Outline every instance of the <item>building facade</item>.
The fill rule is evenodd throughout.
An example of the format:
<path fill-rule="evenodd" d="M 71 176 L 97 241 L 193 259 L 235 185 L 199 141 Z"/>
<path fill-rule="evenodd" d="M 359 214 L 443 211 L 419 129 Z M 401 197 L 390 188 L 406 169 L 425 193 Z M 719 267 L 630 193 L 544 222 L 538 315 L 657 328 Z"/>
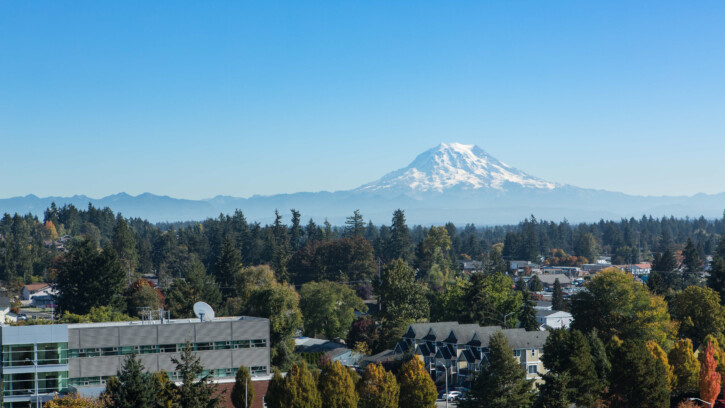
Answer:
<path fill-rule="evenodd" d="M 2 352 L 3 408 L 39 406 L 39 402 L 50 400 L 56 393 L 78 392 L 85 395 L 96 395 L 105 388 L 105 380 L 117 374 L 127 356 L 135 353 L 148 371 L 166 371 L 172 380 L 179 380 L 172 358 L 179 358 L 181 350 L 189 343 L 205 368 L 203 375 L 209 375 L 217 382 L 232 381 L 239 366 L 245 365 L 255 377 L 269 377 L 270 366 L 269 319 L 249 317 L 229 317 L 202 322 L 198 319 L 183 319 L 121 322 L 0 327 Z"/>
<path fill-rule="evenodd" d="M 549 331 L 527 331 L 523 329 L 504 329 L 499 326 L 480 326 L 476 324 L 459 324 L 455 322 L 411 324 L 394 350 L 394 355 L 401 356 L 410 353 L 422 361 L 436 383 L 444 383 L 447 377 L 448 385 L 469 385 L 476 373 L 480 371 L 482 364 L 487 364 L 490 337 L 500 330 L 505 336 L 515 356 L 526 373 L 527 379 L 537 382 L 541 382 L 541 377 L 546 371 L 541 360 L 544 345 Z"/>

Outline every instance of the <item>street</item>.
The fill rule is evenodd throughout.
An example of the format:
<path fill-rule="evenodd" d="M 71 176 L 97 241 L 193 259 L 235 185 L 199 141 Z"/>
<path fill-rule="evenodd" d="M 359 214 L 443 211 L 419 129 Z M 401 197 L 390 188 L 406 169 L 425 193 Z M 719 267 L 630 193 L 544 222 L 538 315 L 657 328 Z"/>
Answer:
<path fill-rule="evenodd" d="M 436 407 L 439 408 L 445 408 L 446 406 L 446 402 L 443 400 L 437 400 L 436 403 Z M 457 407 L 457 403 L 453 401 L 448 402 L 448 408 L 453 408 Z"/>

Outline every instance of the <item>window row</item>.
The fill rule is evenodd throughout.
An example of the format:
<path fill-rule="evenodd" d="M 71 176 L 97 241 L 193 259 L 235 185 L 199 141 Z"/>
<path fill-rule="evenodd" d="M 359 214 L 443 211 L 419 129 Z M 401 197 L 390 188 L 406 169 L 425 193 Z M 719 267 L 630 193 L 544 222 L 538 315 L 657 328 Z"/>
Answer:
<path fill-rule="evenodd" d="M 13 374 L 5 374 L 2 376 L 3 382 L 3 396 L 22 396 L 35 395 L 36 391 L 35 378 L 35 373 L 15 373 Z M 67 372 L 41 372 L 37 373 L 37 394 L 43 394 L 52 393 L 56 391 L 66 391 L 68 382 Z"/>
<path fill-rule="evenodd" d="M 41 365 L 67 364 L 68 352 L 67 347 L 67 343 L 43 343 L 39 344 L 2 345 L 2 367 L 31 366 L 35 364 Z"/>
<path fill-rule="evenodd" d="M 186 347 L 186 343 L 180 343 L 176 344 L 146 345 L 115 347 L 72 349 L 68 350 L 68 357 L 72 358 L 89 357 L 128 355 L 135 353 L 140 354 L 174 353 L 180 352 Z M 266 339 L 254 339 L 252 340 L 240 340 L 230 341 L 212 342 L 190 343 L 191 347 L 195 351 L 226 350 L 231 349 L 264 348 L 268 345 Z"/>

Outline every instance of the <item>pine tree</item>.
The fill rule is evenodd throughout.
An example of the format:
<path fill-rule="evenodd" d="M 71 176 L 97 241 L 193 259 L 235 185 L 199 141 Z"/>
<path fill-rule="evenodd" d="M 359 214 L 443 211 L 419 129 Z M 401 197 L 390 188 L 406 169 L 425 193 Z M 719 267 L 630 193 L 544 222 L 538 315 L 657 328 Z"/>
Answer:
<path fill-rule="evenodd" d="M 549 372 L 543 375 L 544 384 L 538 385 L 539 393 L 536 401 L 533 407 L 540 408 L 570 408 L 571 404 L 570 395 L 571 395 L 571 391 L 569 387 L 569 377 L 567 373 L 557 374 Z"/>
<path fill-rule="evenodd" d="M 531 297 L 531 293 L 527 290 L 522 291 L 523 299 L 523 307 L 520 312 L 519 317 L 521 327 L 528 331 L 539 331 L 539 323 L 537 319 L 536 312 L 534 308 L 534 302 Z"/>
<path fill-rule="evenodd" d="M 563 296 L 563 291 L 559 279 L 557 278 L 554 283 L 552 298 L 552 309 L 554 310 L 561 311 L 566 310 L 566 301 Z"/>
<path fill-rule="evenodd" d="M 538 276 L 538 275 L 534 274 L 531 278 L 528 283 L 528 288 L 533 292 L 539 292 L 543 290 L 543 285 Z"/>
<path fill-rule="evenodd" d="M 668 355 L 668 359 L 673 368 L 674 382 L 673 391 L 682 394 L 693 393 L 698 390 L 700 365 L 693 353 L 693 345 L 690 339 L 678 339 L 675 343 Z"/>
<path fill-rule="evenodd" d="M 345 237 L 363 237 L 365 234 L 365 226 L 364 221 L 359 209 L 356 209 L 352 216 L 346 218 L 345 225 Z"/>
<path fill-rule="evenodd" d="M 398 403 L 400 390 L 394 375 L 384 369 L 380 363 L 374 363 L 367 366 L 358 385 L 359 403 L 358 408 L 398 408 Z"/>
<path fill-rule="evenodd" d="M 708 280 L 708 286 L 720 294 L 721 303 L 725 303 L 725 236 L 720 239 L 720 240 L 713 256 L 712 266 Z"/>
<path fill-rule="evenodd" d="M 273 368 L 273 376 L 269 384 L 265 397 L 265 401 L 268 408 L 285 408 L 285 380 L 282 376 L 278 368 Z"/>
<path fill-rule="evenodd" d="M 242 365 L 238 368 L 235 378 L 235 382 L 231 394 L 231 401 L 235 408 L 249 408 L 253 403 L 255 394 L 250 372 L 249 372 L 248 368 Z"/>
<path fill-rule="evenodd" d="M 409 259 L 411 243 L 410 235 L 410 231 L 406 223 L 404 211 L 399 209 L 394 212 L 390 232 L 389 240 L 386 245 L 385 258 L 388 260 L 400 259 L 407 260 Z"/>
<path fill-rule="evenodd" d="M 472 388 L 464 400 L 459 403 L 460 408 L 522 408 L 530 405 L 534 396 L 533 386 L 526 380 L 526 375 L 520 364 L 514 356 L 506 338 L 503 333 L 499 331 L 492 335 L 489 342 L 488 364 L 483 364 L 480 372 L 473 381 Z"/>
<path fill-rule="evenodd" d="M 215 274 L 217 280 L 220 284 L 224 293 L 230 293 L 233 288 L 235 274 L 240 270 L 242 266 L 241 255 L 235 246 L 232 238 L 228 236 L 224 240 L 219 257 L 217 259 L 214 265 Z"/>
<path fill-rule="evenodd" d="M 306 364 L 303 360 L 301 363 L 292 365 L 284 381 L 284 392 L 282 400 L 282 406 L 286 408 L 322 408 L 322 401 L 313 376 Z"/>
<path fill-rule="evenodd" d="M 304 231 L 300 224 L 300 212 L 294 209 L 291 209 L 292 218 L 291 219 L 291 225 L 289 233 L 290 239 L 290 247 L 293 252 L 299 250 L 303 246 L 303 242 Z"/>
<path fill-rule="evenodd" d="M 108 400 L 112 402 L 114 408 L 153 408 L 155 401 L 151 381 L 151 376 L 144 372 L 144 366 L 134 353 L 127 357 L 117 377 L 117 381 L 112 381 L 107 384 L 106 393 Z"/>
<path fill-rule="evenodd" d="M 176 371 L 179 375 L 182 383 L 179 389 L 178 403 L 178 408 L 216 408 L 220 405 L 219 397 L 213 397 L 216 388 L 208 374 L 200 379 L 199 379 L 204 369 L 200 362 L 200 358 L 195 355 L 188 341 L 179 358 L 172 357 L 171 360 L 176 366 Z"/>
<path fill-rule="evenodd" d="M 162 371 L 152 373 L 152 386 L 153 394 L 155 397 L 155 408 L 173 408 L 178 395 L 178 389 L 174 383 L 170 380 L 167 372 Z"/>
<path fill-rule="evenodd" d="M 611 363 L 607 354 L 604 344 L 598 334 L 598 330 L 594 329 L 586 335 L 589 343 L 592 360 L 599 380 L 604 388 L 608 387 L 609 378 L 611 371 Z"/>
<path fill-rule="evenodd" d="M 574 391 L 572 397 L 572 402 L 584 406 L 590 406 L 598 399 L 603 391 L 603 385 L 598 378 L 595 366 L 592 360 L 591 351 L 586 336 L 581 332 L 577 330 L 571 330 L 569 337 L 569 366 L 567 371 L 571 379 L 570 386 Z"/>
<path fill-rule="evenodd" d="M 339 362 L 335 361 L 327 364 L 323 368 L 319 376 L 318 385 L 321 399 L 323 402 L 322 406 L 325 408 L 357 408 L 358 404 L 358 396 L 355 389 L 355 386 L 351 371 Z"/>
<path fill-rule="evenodd" d="M 424 366 L 422 361 L 418 357 L 414 357 L 402 365 L 398 375 L 398 381 L 400 386 L 399 403 L 399 408 L 434 408 L 437 395 L 437 391 L 434 383 Z"/>
<path fill-rule="evenodd" d="M 702 261 L 698 251 L 691 238 L 689 238 L 683 252 L 683 262 L 684 270 L 682 278 L 683 282 L 681 286 L 685 287 L 697 284 L 698 280 L 699 280 L 697 274 L 702 268 Z"/>

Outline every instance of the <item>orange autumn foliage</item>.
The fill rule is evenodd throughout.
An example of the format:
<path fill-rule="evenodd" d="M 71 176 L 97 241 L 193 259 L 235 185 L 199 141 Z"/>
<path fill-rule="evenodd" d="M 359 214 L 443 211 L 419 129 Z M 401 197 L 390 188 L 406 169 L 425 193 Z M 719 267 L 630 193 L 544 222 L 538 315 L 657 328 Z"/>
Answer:
<path fill-rule="evenodd" d="M 702 360 L 700 372 L 700 382 L 699 386 L 700 394 L 700 398 L 712 405 L 720 392 L 721 386 L 721 375 L 716 371 L 717 365 L 714 356 L 715 351 L 713 345 L 707 342 Z"/>

